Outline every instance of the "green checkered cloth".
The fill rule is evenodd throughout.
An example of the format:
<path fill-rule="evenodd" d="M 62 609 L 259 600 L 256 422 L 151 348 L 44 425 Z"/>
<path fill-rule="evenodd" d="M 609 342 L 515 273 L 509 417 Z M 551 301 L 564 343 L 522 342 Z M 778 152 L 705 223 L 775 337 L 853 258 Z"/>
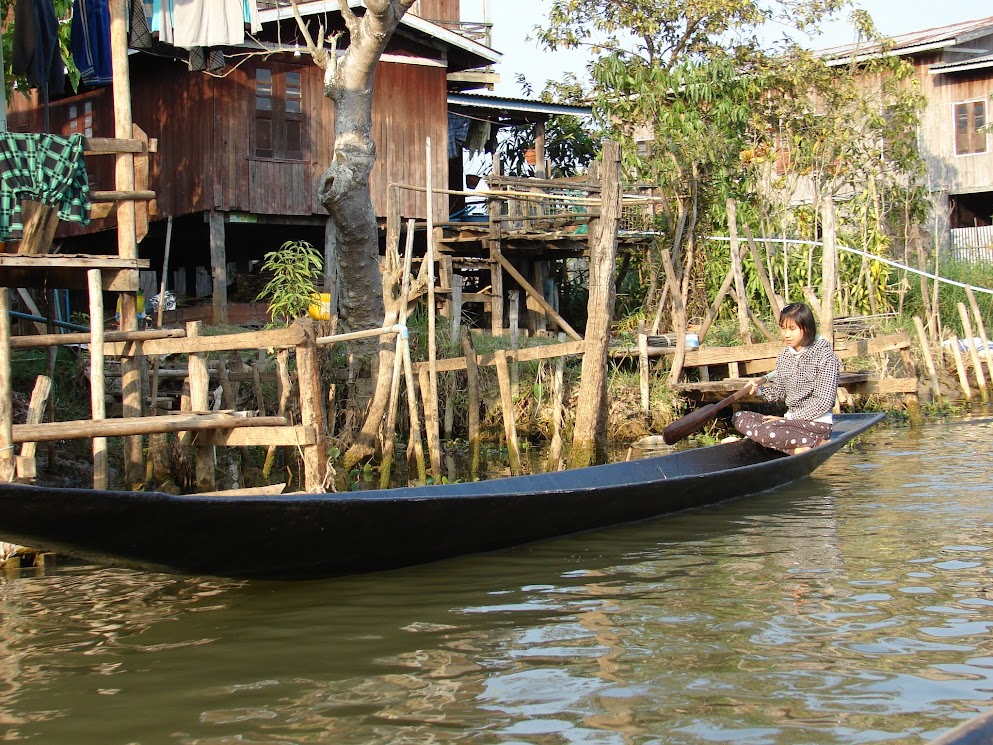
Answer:
<path fill-rule="evenodd" d="M 0 133 L 0 241 L 15 239 L 22 234 L 21 200 L 31 200 L 57 208 L 59 219 L 87 224 L 90 220 L 90 188 L 83 155 L 83 138 L 81 134 L 73 134 L 68 138 L 49 134 L 27 133 Z"/>

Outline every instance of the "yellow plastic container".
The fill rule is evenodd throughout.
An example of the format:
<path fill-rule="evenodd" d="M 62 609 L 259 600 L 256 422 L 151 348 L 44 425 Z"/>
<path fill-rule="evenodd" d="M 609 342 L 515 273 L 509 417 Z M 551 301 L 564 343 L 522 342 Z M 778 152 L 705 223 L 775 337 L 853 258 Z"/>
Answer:
<path fill-rule="evenodd" d="M 312 297 L 312 302 L 308 308 L 308 316 L 315 320 L 327 321 L 331 319 L 331 297 L 330 293 L 315 293 Z"/>

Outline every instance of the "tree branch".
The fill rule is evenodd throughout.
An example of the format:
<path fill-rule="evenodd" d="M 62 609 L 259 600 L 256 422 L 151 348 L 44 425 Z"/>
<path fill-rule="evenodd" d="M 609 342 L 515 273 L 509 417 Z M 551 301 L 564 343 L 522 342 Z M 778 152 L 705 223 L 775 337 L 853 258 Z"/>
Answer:
<path fill-rule="evenodd" d="M 359 20 L 348 4 L 348 0 L 339 0 L 339 7 L 347 28 L 353 39 L 358 32 Z"/>

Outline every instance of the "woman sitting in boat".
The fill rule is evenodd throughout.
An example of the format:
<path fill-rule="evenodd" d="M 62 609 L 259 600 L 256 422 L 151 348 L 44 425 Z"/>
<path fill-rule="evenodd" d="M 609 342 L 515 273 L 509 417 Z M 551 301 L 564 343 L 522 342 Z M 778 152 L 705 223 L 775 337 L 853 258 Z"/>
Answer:
<path fill-rule="evenodd" d="M 816 333 L 816 323 L 810 307 L 803 303 L 793 303 L 784 307 L 779 317 L 779 328 L 786 346 L 778 356 L 775 375 L 763 386 L 751 384 L 752 392 L 769 401 L 785 401 L 787 408 L 785 417 L 769 416 L 743 410 L 735 414 L 731 422 L 739 432 L 763 445 L 792 455 L 809 450 L 830 438 L 841 366 L 830 342 Z"/>

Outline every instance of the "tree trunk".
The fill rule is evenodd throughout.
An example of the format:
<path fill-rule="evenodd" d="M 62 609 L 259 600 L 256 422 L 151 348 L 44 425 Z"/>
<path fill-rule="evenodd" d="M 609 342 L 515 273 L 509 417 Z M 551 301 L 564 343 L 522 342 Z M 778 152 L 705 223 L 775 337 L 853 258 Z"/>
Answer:
<path fill-rule="evenodd" d="M 350 9 L 346 0 L 339 0 L 339 7 L 348 31 L 349 45 L 341 59 L 337 58 L 335 47 L 325 51 L 322 37 L 314 44 L 302 20 L 297 18 L 316 63 L 325 71 L 324 94 L 335 103 L 335 134 L 334 157 L 319 183 L 319 200 L 331 215 L 337 230 L 337 254 L 341 283 L 339 315 L 343 332 L 377 327 L 384 315 L 377 221 L 372 202 L 369 177 L 376 160 L 376 147 L 371 135 L 373 88 L 376 67 L 396 27 L 415 0 L 367 0 L 365 13 L 359 17 Z M 375 340 L 365 344 L 363 354 L 370 354 L 379 345 Z"/>
<path fill-rule="evenodd" d="M 588 317 L 586 332 L 586 348 L 583 359 L 581 385 L 569 463 L 572 469 L 605 462 L 607 458 L 607 361 L 615 295 L 612 277 L 615 266 L 618 227 L 621 203 L 620 170 L 620 149 L 618 143 L 607 140 L 604 144 L 603 154 L 601 215 L 595 230 L 591 230 Z"/>
<path fill-rule="evenodd" d="M 335 103 L 334 158 L 320 179 L 318 197 L 331 216 L 335 227 L 337 269 L 340 278 L 338 303 L 339 321 L 343 332 L 376 328 L 386 316 L 387 326 L 396 322 L 396 307 L 387 314 L 384 299 L 384 276 L 380 258 L 377 220 L 372 201 L 369 178 L 376 159 L 376 147 L 372 137 L 372 106 L 375 69 L 397 25 L 415 0 L 365 0 L 365 14 L 356 15 L 345 0 L 339 0 L 339 9 L 346 26 L 349 44 L 341 58 L 336 55 L 337 37 L 332 37 L 331 49 L 324 49 L 324 28 L 315 43 L 297 10 L 297 0 L 291 0 L 299 27 L 316 64 L 324 71 L 324 94 Z M 356 462 L 373 454 L 378 440 L 378 433 L 389 397 L 390 375 L 379 375 L 364 426 L 346 456 L 346 462 Z M 359 343 L 353 350 L 358 357 L 370 356 L 380 350 L 380 371 L 392 371 L 393 344 L 374 339 Z"/>

